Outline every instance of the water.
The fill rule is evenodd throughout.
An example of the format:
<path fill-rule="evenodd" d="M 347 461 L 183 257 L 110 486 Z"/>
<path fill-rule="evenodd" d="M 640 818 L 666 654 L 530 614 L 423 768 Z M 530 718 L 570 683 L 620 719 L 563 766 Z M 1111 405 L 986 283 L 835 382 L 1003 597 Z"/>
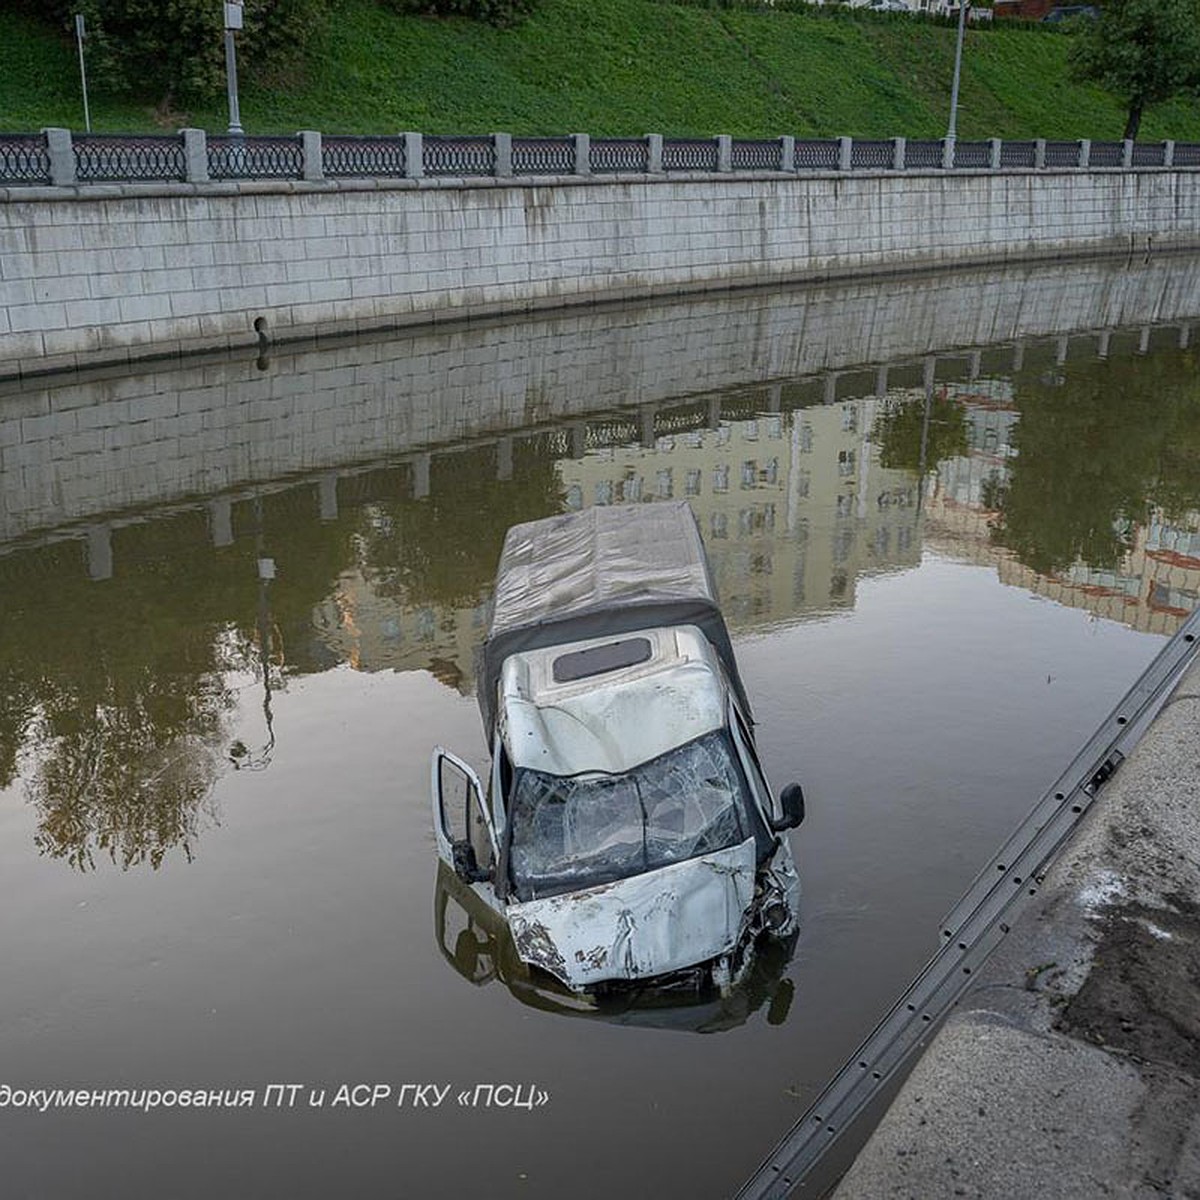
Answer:
<path fill-rule="evenodd" d="M 256 1089 L 253 1108 L 0 1112 L 6 1197 L 279 1195 L 722 1196 L 737 1188 L 936 946 L 939 918 L 1190 608 L 1200 585 L 1200 394 L 1192 339 L 1200 310 L 1195 261 L 1089 264 L 710 298 L 283 351 L 268 362 L 228 358 L 19 386 L 1 392 L 0 755 L 0 1087 Z M 509 523 L 593 503 L 629 504 L 689 497 L 706 537 L 774 785 L 803 781 L 810 815 L 793 840 L 806 894 L 797 952 L 722 1009 L 593 1020 L 534 1008 L 493 980 L 487 952 L 452 962 L 466 918 L 452 896 L 438 895 L 428 790 L 428 751 L 439 742 L 484 765 L 472 667 L 500 542 Z M 340 1084 L 450 1084 L 441 1108 L 332 1106 Z M 550 1097 L 536 1109 L 461 1107 L 457 1095 L 478 1083 L 532 1085 Z M 262 1107 L 265 1086 L 303 1083 L 294 1107 Z"/>

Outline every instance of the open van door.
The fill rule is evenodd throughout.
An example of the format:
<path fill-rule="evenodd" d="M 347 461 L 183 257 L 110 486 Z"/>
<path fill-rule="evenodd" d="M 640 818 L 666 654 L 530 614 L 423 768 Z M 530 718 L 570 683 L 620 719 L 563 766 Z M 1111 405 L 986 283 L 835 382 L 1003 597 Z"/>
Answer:
<path fill-rule="evenodd" d="M 471 767 L 455 755 L 439 746 L 433 750 L 431 765 L 431 782 L 434 828 L 440 857 L 461 879 L 470 884 L 481 883 L 492 879 L 499 852 L 494 827 L 484 802 L 484 794 L 478 777 Z"/>

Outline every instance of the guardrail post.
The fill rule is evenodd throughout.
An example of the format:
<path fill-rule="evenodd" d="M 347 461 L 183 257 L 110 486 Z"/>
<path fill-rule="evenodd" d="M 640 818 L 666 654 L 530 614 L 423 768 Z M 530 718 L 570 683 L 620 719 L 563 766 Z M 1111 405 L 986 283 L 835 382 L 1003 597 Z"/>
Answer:
<path fill-rule="evenodd" d="M 1131 139 L 1125 139 L 1122 144 L 1123 145 L 1122 160 L 1122 166 L 1125 170 L 1133 166 L 1133 153 L 1134 141 Z"/>
<path fill-rule="evenodd" d="M 1171 140 L 1164 141 L 1163 152 L 1163 167 L 1173 167 L 1174 163 L 1174 156 L 1175 142 Z"/>
<path fill-rule="evenodd" d="M 903 137 L 892 138 L 893 150 L 892 169 L 898 171 L 904 171 L 906 168 L 906 143 L 907 139 Z"/>
<path fill-rule="evenodd" d="M 780 170 L 784 172 L 795 172 L 795 136 L 785 135 L 780 138 L 781 147 Z"/>
<path fill-rule="evenodd" d="M 732 171 L 732 139 L 730 135 L 718 135 L 716 139 L 717 149 L 717 172 L 727 173 Z"/>
<path fill-rule="evenodd" d="M 648 164 L 647 169 L 650 174 L 663 174 L 662 155 L 662 135 L 650 133 L 646 135 L 648 146 Z"/>
<path fill-rule="evenodd" d="M 1002 140 L 998 138 L 991 138 L 989 141 L 989 168 L 994 171 L 1000 170 L 1002 162 Z"/>
<path fill-rule="evenodd" d="M 51 182 L 55 186 L 73 186 L 76 182 L 76 164 L 70 130 L 56 127 L 49 127 L 42 130 L 45 137 L 50 167 Z"/>
<path fill-rule="evenodd" d="M 1046 165 L 1046 143 L 1045 139 L 1035 139 L 1035 160 L 1034 165 L 1035 169 L 1040 170 L 1045 169 Z"/>
<path fill-rule="evenodd" d="M 423 138 L 420 132 L 405 132 L 401 134 L 404 141 L 405 165 L 405 178 L 419 178 L 424 176 L 423 153 Z"/>
<path fill-rule="evenodd" d="M 207 135 L 203 129 L 185 128 L 179 131 L 183 142 L 185 166 L 185 180 L 190 183 L 204 183 L 210 180 L 207 157 Z"/>
<path fill-rule="evenodd" d="M 942 140 L 942 154 L 941 163 L 942 169 L 947 170 L 953 169 L 955 152 L 956 138 L 948 137 Z"/>
<path fill-rule="evenodd" d="M 322 136 L 320 132 L 308 130 L 301 130 L 298 135 L 302 143 L 302 159 L 303 165 L 302 178 L 306 181 L 320 181 L 324 179 L 322 147 Z"/>
<path fill-rule="evenodd" d="M 1090 139 L 1083 139 L 1079 143 L 1078 167 L 1085 169 L 1090 167 L 1090 159 L 1091 143 Z"/>
<path fill-rule="evenodd" d="M 838 170 L 844 172 L 850 171 L 852 166 L 852 138 L 848 137 L 838 137 Z"/>
<path fill-rule="evenodd" d="M 510 133 L 492 133 L 492 138 L 495 157 L 495 167 L 494 174 L 498 177 L 509 177 L 513 175 L 512 156 L 512 138 Z"/>
<path fill-rule="evenodd" d="M 571 135 L 574 149 L 574 161 L 573 174 L 578 175 L 590 175 L 590 135 L 586 133 L 576 133 Z"/>

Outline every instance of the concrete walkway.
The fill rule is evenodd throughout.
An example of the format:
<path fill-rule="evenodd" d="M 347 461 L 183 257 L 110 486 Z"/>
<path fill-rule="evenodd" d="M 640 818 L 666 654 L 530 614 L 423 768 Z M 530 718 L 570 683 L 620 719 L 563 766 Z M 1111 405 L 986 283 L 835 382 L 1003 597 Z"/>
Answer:
<path fill-rule="evenodd" d="M 894 1197 L 928 1200 L 956 1197 L 1065 1200 L 1105 1197 L 1200 1199 L 1200 662 L 1195 662 L 1051 870 L 1033 907 L 1026 911 L 932 1042 L 835 1194 L 836 1200 Z"/>

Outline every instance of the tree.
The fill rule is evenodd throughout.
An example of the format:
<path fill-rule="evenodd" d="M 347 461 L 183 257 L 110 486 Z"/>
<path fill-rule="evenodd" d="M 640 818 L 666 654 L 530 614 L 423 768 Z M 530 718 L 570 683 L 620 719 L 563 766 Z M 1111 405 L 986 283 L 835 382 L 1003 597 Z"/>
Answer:
<path fill-rule="evenodd" d="M 224 89 L 223 0 L 51 0 L 32 6 L 39 13 L 50 16 L 73 28 L 74 13 L 86 16 L 89 44 L 89 73 L 102 85 L 116 92 L 157 91 L 164 100 L 211 97 Z M 275 70 L 299 54 L 330 8 L 330 0 L 247 0 L 244 6 L 244 30 L 238 37 L 239 59 L 251 74 Z"/>
<path fill-rule="evenodd" d="M 1094 82 L 1125 100 L 1128 114 L 1123 138 L 1136 139 L 1144 109 L 1182 92 L 1200 87 L 1200 0 L 1107 0 L 1099 18 L 1078 36 L 1070 55 L 1071 71 L 1079 79 Z"/>

